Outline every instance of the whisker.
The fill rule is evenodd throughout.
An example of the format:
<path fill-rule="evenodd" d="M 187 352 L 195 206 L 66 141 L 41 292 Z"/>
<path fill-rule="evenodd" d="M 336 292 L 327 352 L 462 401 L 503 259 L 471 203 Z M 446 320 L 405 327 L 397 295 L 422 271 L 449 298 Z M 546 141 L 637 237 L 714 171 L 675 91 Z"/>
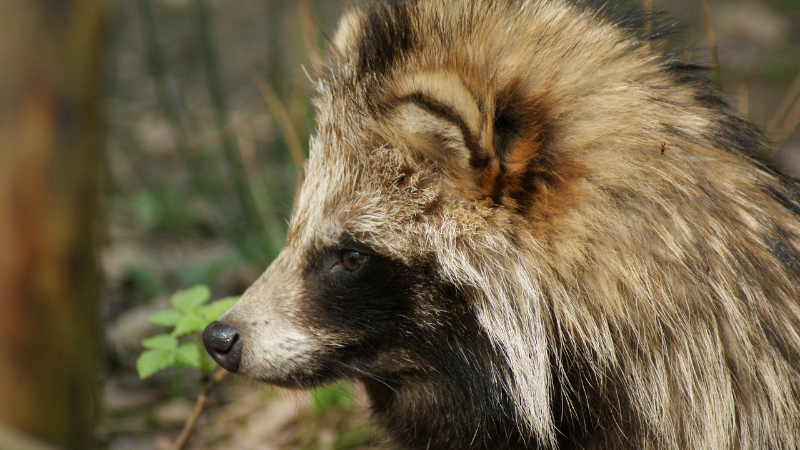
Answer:
<path fill-rule="evenodd" d="M 388 380 L 377 375 L 371 373 L 364 370 L 343 362 L 334 360 L 338 364 L 359 374 L 379 382 L 388 388 L 396 394 L 398 393 L 395 388 L 388 384 Z"/>

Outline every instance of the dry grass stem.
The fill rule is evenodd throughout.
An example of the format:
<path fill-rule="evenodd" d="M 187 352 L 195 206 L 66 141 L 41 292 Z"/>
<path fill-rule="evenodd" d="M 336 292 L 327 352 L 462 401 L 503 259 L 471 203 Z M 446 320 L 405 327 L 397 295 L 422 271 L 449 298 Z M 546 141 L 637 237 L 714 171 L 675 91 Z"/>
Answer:
<path fill-rule="evenodd" d="M 778 138 L 776 145 L 778 147 L 782 146 L 789 137 L 797 128 L 800 123 L 800 97 L 797 97 L 792 108 L 786 116 L 777 130 L 776 134 Z"/>
<path fill-rule="evenodd" d="M 290 117 L 287 111 L 274 90 L 263 76 L 256 74 L 253 78 L 256 85 L 264 98 L 267 105 L 277 123 L 286 142 L 289 147 L 293 161 L 297 169 L 301 170 L 306 159 L 306 155 L 298 135 L 295 130 Z"/>
<path fill-rule="evenodd" d="M 248 186 L 255 201 L 255 206 L 273 247 L 279 250 L 282 245 L 283 233 L 281 223 L 275 213 L 276 208 L 269 194 L 269 189 L 262 173 L 258 166 L 256 158 L 256 152 L 251 121 L 243 121 L 237 128 L 236 142 L 243 162 L 243 169 Z"/>
<path fill-rule="evenodd" d="M 775 131 L 781 128 L 788 116 L 787 115 L 792 108 L 800 99 L 800 72 L 798 74 L 784 96 L 778 108 L 767 126 L 768 130 Z"/>
<path fill-rule="evenodd" d="M 747 119 L 749 114 L 749 90 L 746 84 L 742 82 L 737 87 L 737 100 L 736 106 L 737 112 L 740 117 Z"/>
<path fill-rule="evenodd" d="M 710 8 L 707 2 L 704 2 L 703 4 L 707 36 L 711 50 L 713 77 L 717 95 L 721 94 L 720 93 L 719 66 L 719 61 L 717 44 L 711 16 Z"/>
<path fill-rule="evenodd" d="M 313 9 L 310 0 L 300 0 L 299 5 L 299 10 L 298 14 L 304 37 L 304 41 L 308 57 L 313 66 L 317 67 L 323 65 L 318 46 L 319 32 L 314 23 L 312 11 Z"/>

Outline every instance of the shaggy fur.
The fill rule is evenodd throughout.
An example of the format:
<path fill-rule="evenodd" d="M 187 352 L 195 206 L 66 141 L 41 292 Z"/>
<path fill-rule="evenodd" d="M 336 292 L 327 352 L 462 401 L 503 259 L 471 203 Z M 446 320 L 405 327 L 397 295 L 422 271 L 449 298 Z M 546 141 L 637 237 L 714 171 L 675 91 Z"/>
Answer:
<path fill-rule="evenodd" d="M 800 186 L 758 158 L 766 149 L 756 128 L 725 111 L 699 68 L 657 51 L 649 36 L 635 37 L 635 23 L 612 20 L 612 9 L 563 0 L 473 1 L 428 0 L 372 5 L 344 17 L 317 83 L 318 129 L 283 253 L 221 322 L 238 329 L 243 343 L 239 373 L 286 386 L 311 387 L 343 376 L 364 382 L 378 420 L 404 447 L 424 449 L 622 448 L 641 449 L 794 449 L 800 440 Z M 342 266 L 343 255 L 353 250 L 365 257 L 356 271 Z"/>

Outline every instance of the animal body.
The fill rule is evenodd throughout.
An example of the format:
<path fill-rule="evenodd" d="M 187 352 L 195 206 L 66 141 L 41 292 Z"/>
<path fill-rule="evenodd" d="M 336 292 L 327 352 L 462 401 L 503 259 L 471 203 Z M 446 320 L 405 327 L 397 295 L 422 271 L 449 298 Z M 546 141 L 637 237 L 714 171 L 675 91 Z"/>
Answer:
<path fill-rule="evenodd" d="M 752 125 L 726 112 L 701 68 L 660 52 L 652 41 L 660 32 L 637 37 L 634 22 L 616 22 L 609 6 L 597 8 L 580 1 L 554 0 L 487 1 L 411 0 L 369 5 L 344 17 L 316 82 L 317 131 L 283 252 L 231 310 L 207 329 L 203 337 L 210 354 L 226 369 L 279 386 L 310 388 L 341 377 L 361 381 L 370 397 L 375 418 L 400 445 L 413 449 L 629 448 L 634 449 L 796 449 L 800 444 L 800 187 L 761 159 L 766 144 Z"/>

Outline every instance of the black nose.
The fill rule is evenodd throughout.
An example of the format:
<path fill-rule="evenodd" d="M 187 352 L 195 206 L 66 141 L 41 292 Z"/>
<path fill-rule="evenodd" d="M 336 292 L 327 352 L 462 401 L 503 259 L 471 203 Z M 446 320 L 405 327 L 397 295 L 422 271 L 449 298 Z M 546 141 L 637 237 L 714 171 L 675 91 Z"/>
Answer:
<path fill-rule="evenodd" d="M 205 329 L 202 337 L 203 343 L 207 351 L 214 360 L 223 368 L 231 372 L 236 372 L 239 367 L 241 359 L 242 340 L 238 331 L 234 328 L 215 321 L 208 325 Z"/>

